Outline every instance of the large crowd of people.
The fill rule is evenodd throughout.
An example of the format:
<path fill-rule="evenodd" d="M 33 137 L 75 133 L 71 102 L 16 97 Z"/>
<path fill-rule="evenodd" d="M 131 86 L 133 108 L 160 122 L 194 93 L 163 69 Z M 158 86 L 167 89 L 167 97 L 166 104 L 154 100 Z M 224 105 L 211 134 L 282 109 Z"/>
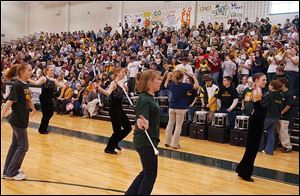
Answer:
<path fill-rule="evenodd" d="M 1 47 L 2 94 L 2 100 L 7 99 L 5 74 L 13 65 L 26 62 L 32 65 L 32 77 L 31 83 L 53 88 L 53 92 L 48 91 L 55 100 L 54 105 L 47 103 L 50 107 L 42 107 L 44 118 L 39 131 L 47 134 L 47 127 L 54 110 L 59 114 L 71 114 L 86 117 L 95 115 L 99 109 L 109 101 L 105 92 L 109 89 L 114 78 L 114 70 L 119 67 L 124 68 L 126 77 L 121 82 L 127 82 L 129 96 L 133 97 L 137 94 L 136 85 L 137 74 L 146 70 L 155 70 L 161 73 L 162 85 L 156 96 L 167 96 L 170 104 L 170 112 L 174 118 L 170 118 L 167 130 L 171 133 L 177 115 L 181 117 L 180 123 L 176 125 L 176 136 L 172 142 L 170 137 L 166 138 L 165 145 L 179 148 L 179 130 L 185 115 L 181 112 L 187 109 L 192 116 L 196 107 L 211 112 L 224 112 L 229 114 L 230 126 L 233 127 L 235 115 L 237 111 L 238 99 L 242 101 L 241 113 L 249 116 L 254 106 L 249 99 L 253 83 L 252 78 L 256 73 L 264 73 L 267 77 L 269 96 L 270 111 L 267 112 L 267 120 L 264 125 L 268 131 L 267 144 L 261 143 L 260 150 L 268 154 L 273 154 L 275 124 L 280 121 L 285 128 L 294 103 L 289 99 L 299 97 L 299 19 L 297 14 L 291 23 L 289 19 L 282 25 L 265 18 L 257 18 L 251 23 L 246 17 L 244 21 L 230 19 L 227 24 L 215 22 L 206 24 L 203 20 L 199 25 L 188 26 L 184 24 L 179 30 L 161 25 L 152 29 L 131 27 L 126 24 L 122 27 L 122 32 L 114 31 L 107 25 L 104 29 L 97 32 L 91 31 L 81 31 L 54 33 L 41 32 L 39 36 L 14 42 Z M 285 135 L 283 152 L 291 152 L 291 146 Z M 117 140 L 107 151 L 112 152 L 114 148 L 118 148 Z M 289 97 L 288 101 L 277 96 Z M 278 104 L 278 99 L 282 100 L 283 104 Z M 47 102 L 46 98 L 42 101 Z"/>

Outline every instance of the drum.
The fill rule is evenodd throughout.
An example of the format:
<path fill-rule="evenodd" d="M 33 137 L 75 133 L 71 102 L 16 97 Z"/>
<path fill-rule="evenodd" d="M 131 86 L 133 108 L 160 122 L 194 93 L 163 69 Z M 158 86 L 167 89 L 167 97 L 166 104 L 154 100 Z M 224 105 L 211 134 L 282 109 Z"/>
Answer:
<path fill-rule="evenodd" d="M 228 118 L 228 114 L 226 113 L 215 113 L 213 119 L 212 125 L 216 127 L 227 127 L 229 123 Z"/>
<path fill-rule="evenodd" d="M 236 116 L 235 123 L 235 129 L 242 130 L 248 130 L 249 120 L 249 116 L 245 116 L 239 115 L 241 116 Z"/>
<path fill-rule="evenodd" d="M 160 96 L 156 99 L 158 99 L 159 106 L 162 107 L 168 107 L 169 103 L 168 105 L 168 97 L 166 96 Z"/>
<path fill-rule="evenodd" d="M 194 117 L 193 122 L 199 124 L 206 124 L 207 122 L 208 111 L 196 111 L 194 115 Z"/>
<path fill-rule="evenodd" d="M 131 100 L 133 104 L 133 106 L 136 106 L 138 98 L 138 96 L 137 96 L 130 97 Z"/>

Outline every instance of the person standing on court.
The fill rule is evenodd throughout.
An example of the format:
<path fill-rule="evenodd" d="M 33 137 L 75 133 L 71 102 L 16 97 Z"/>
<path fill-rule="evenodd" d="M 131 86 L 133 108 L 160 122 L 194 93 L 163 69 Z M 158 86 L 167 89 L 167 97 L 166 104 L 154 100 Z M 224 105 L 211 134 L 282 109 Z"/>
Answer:
<path fill-rule="evenodd" d="M 280 129 L 278 130 L 279 134 L 279 138 L 283 149 L 282 151 L 285 153 L 291 152 L 292 151 L 292 147 L 290 139 L 289 130 L 289 124 L 293 114 L 292 113 L 292 108 L 295 104 L 295 101 L 291 92 L 289 91 L 288 86 L 288 81 L 284 78 L 282 78 L 278 80 L 283 85 L 282 88 L 282 101 L 281 116 L 279 121 L 280 125 Z"/>
<path fill-rule="evenodd" d="M 137 89 L 140 93 L 136 106 L 136 121 L 133 140 L 134 145 L 140 157 L 141 162 L 143 170 L 139 174 L 132 183 L 124 195 L 150 195 L 151 193 L 157 177 L 158 161 L 157 155 L 155 155 L 154 150 L 144 131 L 147 131 L 155 147 L 157 147 L 160 140 L 159 137 L 160 130 L 159 126 L 160 122 L 160 108 L 157 102 L 154 98 L 155 92 L 159 91 L 162 82 L 160 77 L 160 73 L 156 71 L 152 70 L 147 70 L 141 73 L 138 73 L 137 78 Z"/>
<path fill-rule="evenodd" d="M 31 98 L 32 98 L 28 85 L 26 81 L 31 77 L 32 72 L 32 68 L 30 64 L 26 63 L 23 63 L 12 66 L 5 77 L 9 80 L 16 76 L 17 76 L 17 80 L 12 86 L 10 93 L 4 106 L 1 112 L 1 121 L 10 108 L 12 108 L 12 112 L 9 118 L 9 122 L 13 130 L 13 138 L 6 159 L 3 172 L 3 178 L 13 180 L 24 180 L 27 176 L 20 169 L 26 153 L 29 147 L 28 142 L 28 138 L 27 129 L 29 121 L 29 115 L 30 111 L 35 112 L 32 102 Z"/>
<path fill-rule="evenodd" d="M 254 182 L 253 178 L 251 178 L 253 171 L 254 167 L 254 163 L 258 150 L 264 127 L 264 123 L 267 110 L 266 104 L 265 103 L 262 89 L 264 88 L 267 82 L 266 75 L 262 73 L 258 73 L 253 76 L 254 85 L 251 96 L 251 100 L 254 106 L 254 110 L 249 119 L 249 124 L 248 135 L 245 153 L 241 161 L 238 165 L 236 169 L 238 176 L 245 180 L 250 182 Z"/>
<path fill-rule="evenodd" d="M 185 114 L 190 104 L 189 99 L 188 92 L 193 89 L 198 90 L 199 86 L 198 80 L 194 74 L 190 74 L 187 72 L 176 70 L 169 74 L 166 80 L 164 85 L 167 89 L 171 91 L 172 95 L 169 108 L 169 118 L 168 123 L 166 129 L 165 142 L 165 146 L 168 147 L 172 146 L 175 150 L 180 148 L 179 142 L 181 131 L 182 126 L 184 119 Z M 194 84 L 184 83 L 183 81 L 184 76 L 188 77 L 189 76 L 194 80 Z M 175 127 L 173 138 L 172 137 L 172 133 L 174 129 L 174 125 Z"/>
<path fill-rule="evenodd" d="M 47 66 L 44 71 L 45 75 L 35 81 L 31 79 L 28 79 L 28 82 L 34 85 L 41 85 L 41 89 L 42 89 L 41 93 L 39 97 L 41 106 L 42 113 L 42 117 L 40 125 L 38 130 L 40 134 L 47 134 L 49 133 L 48 128 L 49 122 L 53 114 L 54 109 L 53 104 L 54 94 L 57 86 L 58 87 L 63 88 L 63 86 L 55 79 L 54 78 L 54 68 L 51 66 Z"/>
<path fill-rule="evenodd" d="M 126 137 L 130 132 L 132 128 L 129 120 L 124 110 L 123 109 L 122 102 L 124 94 L 124 85 L 119 83 L 125 78 L 126 74 L 126 69 L 124 68 L 119 67 L 114 69 L 113 73 L 114 75 L 114 79 L 110 84 L 109 88 L 106 90 L 101 87 L 102 86 L 98 84 L 98 88 L 100 92 L 109 97 L 109 113 L 113 129 L 113 133 L 109 140 L 107 145 L 105 149 L 105 153 L 113 154 L 117 154 L 116 150 L 114 149 L 120 150 L 122 150 L 121 149 L 118 144 L 118 143 Z M 123 85 L 122 87 L 120 86 Z"/>
<path fill-rule="evenodd" d="M 277 146 L 278 142 L 275 137 L 276 127 L 276 126 L 279 122 L 282 104 L 282 98 L 281 89 L 283 85 L 277 80 L 271 80 L 269 84 L 269 90 L 265 96 L 264 101 L 267 107 L 268 107 L 264 123 L 264 129 L 267 133 L 268 134 L 262 133 L 262 136 L 260 144 L 259 151 L 269 155 L 273 155 L 274 148 Z"/>

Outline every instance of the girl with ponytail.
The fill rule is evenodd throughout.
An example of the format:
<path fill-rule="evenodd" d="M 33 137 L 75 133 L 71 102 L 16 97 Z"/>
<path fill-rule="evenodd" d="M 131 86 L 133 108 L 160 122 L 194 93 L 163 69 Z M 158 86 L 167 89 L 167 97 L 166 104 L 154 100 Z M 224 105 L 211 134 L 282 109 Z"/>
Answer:
<path fill-rule="evenodd" d="M 31 99 L 31 95 L 27 81 L 31 76 L 32 72 L 32 68 L 30 64 L 26 63 L 22 63 L 12 66 L 5 77 L 9 80 L 16 77 L 16 82 L 12 86 L 10 93 L 4 106 L 1 112 L 1 120 L 7 112 L 9 108 L 12 108 L 12 112 L 10 116 L 8 121 L 13 129 L 13 136 L 12 143 L 8 152 L 5 163 L 3 173 L 3 179 L 22 180 L 26 179 L 26 175 L 20 169 L 26 153 L 28 150 L 28 140 L 27 129 L 29 121 L 29 117 L 30 109 L 34 112 L 35 110 L 32 103 Z"/>
<path fill-rule="evenodd" d="M 42 113 L 42 117 L 39 129 L 38 130 L 40 134 L 48 134 L 48 128 L 49 122 L 53 114 L 54 109 L 53 105 L 54 93 L 57 87 L 63 88 L 64 86 L 61 85 L 54 77 L 54 69 L 52 66 L 48 66 L 44 69 L 44 74 L 46 75 L 41 77 L 37 80 L 28 79 L 28 83 L 29 82 L 34 85 L 41 85 L 42 91 L 39 98 L 40 100 L 41 107 Z"/>
<path fill-rule="evenodd" d="M 113 154 L 117 154 L 116 150 L 114 149 L 120 150 L 122 150 L 121 149 L 118 144 L 118 143 L 126 137 L 130 132 L 132 128 L 129 120 L 122 106 L 122 102 L 124 94 L 124 93 L 123 89 L 127 87 L 122 84 L 119 84 L 124 80 L 126 75 L 126 71 L 124 68 L 118 67 L 113 70 L 113 79 L 110 84 L 107 90 L 102 88 L 98 83 L 98 90 L 109 98 L 109 113 L 113 129 L 113 133 L 109 140 L 107 145 L 105 149 L 105 153 Z"/>
<path fill-rule="evenodd" d="M 267 83 L 267 79 L 265 73 L 258 73 L 253 76 L 254 85 L 251 96 L 251 100 L 254 106 L 254 109 L 249 119 L 249 126 L 247 140 L 246 149 L 243 157 L 241 161 L 237 166 L 236 171 L 241 178 L 246 181 L 250 182 L 254 182 L 253 178 L 251 178 L 253 172 L 254 166 L 254 162 L 259 149 L 260 143 L 264 129 L 264 125 L 267 109 L 265 102 L 266 97 L 263 96 L 263 89 Z"/>

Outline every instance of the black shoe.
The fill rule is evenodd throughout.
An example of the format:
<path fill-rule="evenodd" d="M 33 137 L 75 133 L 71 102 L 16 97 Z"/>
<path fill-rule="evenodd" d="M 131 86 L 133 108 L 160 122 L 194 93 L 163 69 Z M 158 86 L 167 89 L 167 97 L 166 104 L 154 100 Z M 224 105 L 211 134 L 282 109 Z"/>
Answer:
<path fill-rule="evenodd" d="M 170 147 L 170 145 L 166 144 L 165 143 L 165 147 Z"/>
<path fill-rule="evenodd" d="M 284 148 L 283 151 L 285 153 L 287 153 L 292 152 L 292 148 Z"/>
<path fill-rule="evenodd" d="M 48 134 L 50 132 L 48 131 L 39 131 L 40 134 Z"/>
<path fill-rule="evenodd" d="M 116 149 L 120 151 L 121 150 L 122 150 L 120 146 L 118 145 L 117 144 Z"/>
<path fill-rule="evenodd" d="M 117 152 L 110 150 L 105 149 L 104 152 L 106 153 L 113 154 L 117 154 Z"/>
<path fill-rule="evenodd" d="M 254 179 L 250 177 L 251 178 L 246 178 L 242 176 L 238 175 L 240 177 L 244 180 L 250 182 L 254 182 Z"/>

